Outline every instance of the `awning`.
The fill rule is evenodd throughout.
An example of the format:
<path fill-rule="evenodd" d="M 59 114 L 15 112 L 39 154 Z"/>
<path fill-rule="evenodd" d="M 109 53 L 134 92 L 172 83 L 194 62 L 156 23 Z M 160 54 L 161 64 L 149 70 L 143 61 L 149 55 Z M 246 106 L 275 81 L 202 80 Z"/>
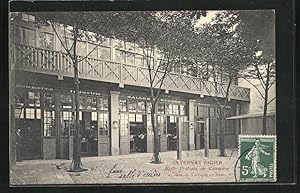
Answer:
<path fill-rule="evenodd" d="M 231 117 L 226 118 L 227 120 L 240 119 L 250 118 L 261 117 L 263 116 L 263 112 L 258 112 L 256 113 L 252 113 L 239 115 Z M 276 111 L 269 111 L 271 112 L 267 112 L 267 116 L 276 116 Z"/>

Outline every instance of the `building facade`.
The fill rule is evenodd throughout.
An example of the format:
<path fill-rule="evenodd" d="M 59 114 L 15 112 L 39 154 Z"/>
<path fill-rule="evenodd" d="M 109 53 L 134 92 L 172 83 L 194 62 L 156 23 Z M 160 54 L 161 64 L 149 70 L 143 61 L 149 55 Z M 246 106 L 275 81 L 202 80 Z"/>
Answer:
<path fill-rule="evenodd" d="M 144 57 L 139 47 L 133 43 L 120 41 L 113 39 L 108 39 L 95 49 L 96 42 L 80 39 L 78 47 L 79 62 L 80 96 L 79 100 L 81 137 L 81 152 L 83 156 L 105 156 L 147 152 L 153 152 L 153 133 L 151 125 L 148 72 L 144 62 Z M 11 152 L 15 151 L 14 146 L 15 141 L 14 134 L 17 129 L 22 130 L 22 159 L 71 159 L 73 154 L 74 122 L 75 118 L 74 71 L 72 63 L 62 47 L 51 27 L 44 26 L 36 27 L 33 23 L 35 17 L 20 13 L 18 21 L 11 24 L 10 55 L 10 66 L 14 71 L 12 83 L 14 95 L 14 123 L 11 128 Z M 199 78 L 187 75 L 180 69 L 175 69 L 167 75 L 162 88 L 164 91 L 157 105 L 159 129 L 160 151 L 169 151 L 176 150 L 176 133 L 178 118 L 182 123 L 182 150 L 191 150 L 204 148 L 204 132 L 207 128 L 209 135 L 209 148 L 218 148 L 219 124 L 219 116 L 220 108 L 213 98 L 223 99 L 225 89 L 223 85 L 212 82 L 203 83 Z M 239 115 L 248 105 L 250 100 L 250 89 L 233 84 L 230 88 L 227 117 Z M 239 133 L 236 120 L 226 121 L 225 142 L 227 148 L 237 147 L 237 137 Z M 159 61 L 159 56 L 154 53 L 152 59 L 154 64 Z M 88 57 L 84 58 L 93 48 L 94 50 Z M 64 36 L 61 30 L 59 35 Z M 12 152 L 10 156 L 15 156 Z M 71 38 L 67 35 L 66 39 Z"/>

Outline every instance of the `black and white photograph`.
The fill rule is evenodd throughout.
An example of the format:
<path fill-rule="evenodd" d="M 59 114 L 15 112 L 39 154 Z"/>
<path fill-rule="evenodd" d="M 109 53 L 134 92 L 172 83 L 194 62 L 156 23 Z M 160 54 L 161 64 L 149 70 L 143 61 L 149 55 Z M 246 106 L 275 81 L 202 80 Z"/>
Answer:
<path fill-rule="evenodd" d="M 140 184 L 183 183 L 240 183 L 242 178 L 252 182 L 276 182 L 277 166 L 276 131 L 276 74 L 275 23 L 276 11 L 272 9 L 258 10 L 179 10 L 127 11 L 9 12 L 9 62 L 10 118 L 9 139 L 10 143 L 9 166 L 10 186 L 80 184 Z"/>

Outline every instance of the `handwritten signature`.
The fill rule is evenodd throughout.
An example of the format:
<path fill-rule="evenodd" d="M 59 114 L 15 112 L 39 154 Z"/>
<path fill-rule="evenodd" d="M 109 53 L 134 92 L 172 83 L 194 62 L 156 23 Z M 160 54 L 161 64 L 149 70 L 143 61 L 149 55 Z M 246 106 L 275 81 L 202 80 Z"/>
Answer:
<path fill-rule="evenodd" d="M 159 177 L 161 174 L 155 170 L 150 171 L 144 170 L 130 169 L 129 171 L 125 171 L 121 169 L 117 169 L 117 164 L 115 164 L 110 170 L 107 176 L 107 178 L 113 178 L 111 177 L 118 178 L 131 178 L 148 177 Z"/>

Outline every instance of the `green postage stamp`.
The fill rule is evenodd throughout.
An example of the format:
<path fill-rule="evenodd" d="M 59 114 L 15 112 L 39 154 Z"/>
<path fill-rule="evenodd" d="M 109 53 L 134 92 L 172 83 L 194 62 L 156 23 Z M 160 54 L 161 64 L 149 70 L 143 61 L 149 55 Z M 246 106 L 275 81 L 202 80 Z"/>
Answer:
<path fill-rule="evenodd" d="M 276 163 L 277 165 L 276 158 L 277 154 L 276 147 L 276 135 L 239 135 L 239 146 L 240 168 L 240 181 L 245 182 L 276 182 Z"/>

